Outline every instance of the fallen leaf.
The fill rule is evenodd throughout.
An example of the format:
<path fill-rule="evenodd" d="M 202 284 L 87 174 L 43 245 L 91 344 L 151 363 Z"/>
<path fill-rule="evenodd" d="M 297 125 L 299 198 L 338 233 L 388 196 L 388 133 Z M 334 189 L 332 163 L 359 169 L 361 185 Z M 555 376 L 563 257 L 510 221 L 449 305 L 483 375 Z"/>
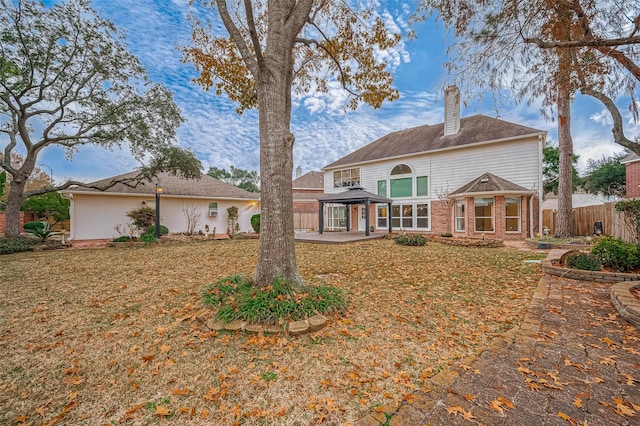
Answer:
<path fill-rule="evenodd" d="M 583 408 L 582 400 L 581 399 L 576 397 L 573 402 L 574 405 L 579 408 Z"/>
<path fill-rule="evenodd" d="M 571 422 L 573 423 L 571 417 L 564 413 L 559 411 L 558 413 L 558 417 L 559 417 L 566 421 Z"/>
<path fill-rule="evenodd" d="M 157 405 L 156 408 L 155 412 L 154 414 L 158 416 L 169 416 L 170 414 L 170 410 L 166 407 L 161 405 Z"/>
<path fill-rule="evenodd" d="M 504 415 L 504 411 L 501 405 L 503 404 L 501 402 L 497 400 L 493 400 L 490 404 L 490 408 L 491 408 L 496 411 L 503 415 Z"/>

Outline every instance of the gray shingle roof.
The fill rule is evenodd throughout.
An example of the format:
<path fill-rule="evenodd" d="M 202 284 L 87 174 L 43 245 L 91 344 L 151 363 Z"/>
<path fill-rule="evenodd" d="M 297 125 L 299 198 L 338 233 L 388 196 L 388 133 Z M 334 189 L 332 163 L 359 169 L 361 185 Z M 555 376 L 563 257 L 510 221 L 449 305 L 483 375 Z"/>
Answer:
<path fill-rule="evenodd" d="M 320 189 L 320 190 L 324 188 L 324 173 L 319 171 L 311 171 L 293 180 L 292 184 L 294 191 L 297 189 Z"/>
<path fill-rule="evenodd" d="M 448 195 L 451 196 L 460 196 L 468 194 L 495 193 L 514 193 L 533 194 L 533 191 L 499 177 L 490 173 L 485 173 Z"/>
<path fill-rule="evenodd" d="M 632 152 L 619 162 L 622 164 L 625 164 L 635 162 L 640 160 L 640 155 L 639 157 L 637 153 Z"/>
<path fill-rule="evenodd" d="M 393 200 L 389 198 L 377 195 L 359 188 L 352 188 L 352 189 L 336 194 L 326 194 L 318 198 L 319 201 L 324 202 L 330 202 L 350 204 L 368 201 L 375 203 L 391 203 Z"/>
<path fill-rule="evenodd" d="M 481 115 L 477 115 L 461 119 L 459 133 L 444 137 L 444 124 L 426 125 L 407 129 L 391 133 L 365 146 L 326 166 L 326 169 L 383 159 L 454 148 L 477 143 L 544 134 L 544 131 Z"/>
<path fill-rule="evenodd" d="M 104 191 L 90 188 L 76 187 L 69 188 L 66 192 L 99 192 L 125 194 L 135 194 L 155 196 L 155 187 L 158 180 L 161 182 L 163 189 L 163 196 L 171 195 L 184 196 L 238 199 L 259 200 L 259 194 L 249 192 L 226 183 L 207 175 L 202 175 L 200 179 L 185 179 L 166 173 L 160 173 L 157 180 L 151 181 L 145 181 L 134 187 L 119 183 Z M 134 171 L 129 173 L 96 181 L 91 183 L 95 185 L 106 185 L 114 179 L 120 179 L 129 177 L 133 177 L 138 173 Z"/>

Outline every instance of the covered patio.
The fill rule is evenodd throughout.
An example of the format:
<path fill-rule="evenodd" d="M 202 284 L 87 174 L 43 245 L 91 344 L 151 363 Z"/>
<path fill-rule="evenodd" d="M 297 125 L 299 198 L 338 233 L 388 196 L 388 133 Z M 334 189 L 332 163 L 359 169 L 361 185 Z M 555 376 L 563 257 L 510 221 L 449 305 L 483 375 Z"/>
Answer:
<path fill-rule="evenodd" d="M 328 194 L 323 196 L 318 199 L 319 205 L 319 234 L 322 235 L 324 230 L 324 208 L 326 204 L 342 204 L 346 206 L 356 205 L 360 204 L 365 206 L 365 219 L 366 223 L 364 232 L 365 236 L 369 237 L 371 224 L 370 217 L 370 206 L 373 204 L 387 204 L 387 211 L 390 212 L 393 200 L 368 192 L 363 189 L 358 187 L 354 187 L 344 192 L 336 194 Z M 346 208 L 346 231 L 351 232 L 351 224 L 350 209 Z M 392 225 L 389 217 L 388 224 L 388 232 L 392 233 Z"/>

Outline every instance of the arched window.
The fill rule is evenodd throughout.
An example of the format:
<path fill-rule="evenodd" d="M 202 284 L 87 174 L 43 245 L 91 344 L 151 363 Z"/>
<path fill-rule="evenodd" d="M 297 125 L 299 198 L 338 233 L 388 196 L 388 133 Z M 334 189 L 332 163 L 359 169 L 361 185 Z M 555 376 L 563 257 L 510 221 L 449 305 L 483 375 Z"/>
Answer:
<path fill-rule="evenodd" d="M 408 174 L 413 173 L 411 169 L 408 165 L 404 164 L 400 164 L 395 166 L 392 170 L 390 174 L 393 175 Z"/>

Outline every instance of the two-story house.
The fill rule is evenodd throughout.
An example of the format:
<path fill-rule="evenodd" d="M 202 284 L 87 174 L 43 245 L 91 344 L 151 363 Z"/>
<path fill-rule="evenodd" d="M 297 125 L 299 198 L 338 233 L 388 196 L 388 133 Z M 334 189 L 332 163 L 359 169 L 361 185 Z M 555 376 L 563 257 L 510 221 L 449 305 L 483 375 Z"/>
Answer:
<path fill-rule="evenodd" d="M 460 119 L 460 93 L 456 86 L 452 86 L 445 90 L 445 123 L 415 127 L 391 133 L 353 152 L 323 168 L 325 196 L 320 201 L 321 230 L 351 229 L 369 232 L 368 228 L 439 234 L 449 232 L 456 236 L 471 236 L 507 239 L 521 239 L 540 231 L 540 201 L 542 197 L 542 152 L 546 131 L 536 129 L 481 115 Z M 357 202 L 351 203 L 349 196 L 349 190 L 355 190 L 352 198 Z"/>

